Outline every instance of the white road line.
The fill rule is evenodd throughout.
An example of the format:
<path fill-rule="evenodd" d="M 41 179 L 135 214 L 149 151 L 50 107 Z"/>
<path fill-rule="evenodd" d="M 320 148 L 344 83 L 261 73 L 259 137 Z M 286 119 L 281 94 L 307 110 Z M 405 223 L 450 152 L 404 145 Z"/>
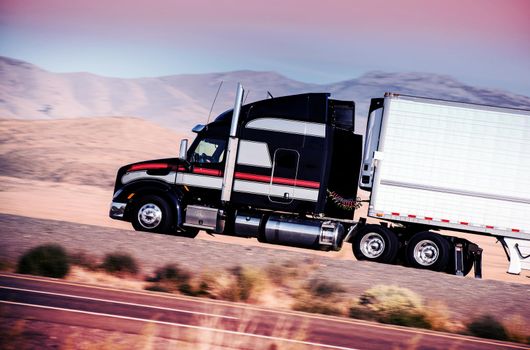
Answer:
<path fill-rule="evenodd" d="M 216 332 L 234 335 L 246 336 L 251 337 L 270 340 L 292 343 L 312 346 L 330 349 L 341 350 L 360 350 L 355 348 L 344 347 L 324 344 L 292 339 L 249 333 L 219 329 L 209 327 L 190 325 L 178 323 L 131 317 L 86 311 L 39 305 L 15 302 L 0 300 L 0 303 L 22 306 L 39 308 L 77 313 L 98 316 L 129 320 L 149 323 L 172 326 L 186 328 L 196 329 L 206 331 Z"/>
<path fill-rule="evenodd" d="M 109 303 L 120 304 L 122 305 L 135 306 L 153 309 L 168 311 L 198 315 L 202 316 L 206 316 L 229 319 L 238 320 L 238 318 L 236 317 L 208 313 L 198 312 L 180 309 L 171 308 L 159 306 L 155 306 L 143 304 L 126 302 L 119 301 L 106 299 L 97 298 L 80 296 L 68 294 L 49 292 L 27 289 L 18 288 L 12 287 L 0 286 L 0 289 L 4 289 L 18 291 L 35 293 L 49 295 L 65 297 L 87 300 Z"/>

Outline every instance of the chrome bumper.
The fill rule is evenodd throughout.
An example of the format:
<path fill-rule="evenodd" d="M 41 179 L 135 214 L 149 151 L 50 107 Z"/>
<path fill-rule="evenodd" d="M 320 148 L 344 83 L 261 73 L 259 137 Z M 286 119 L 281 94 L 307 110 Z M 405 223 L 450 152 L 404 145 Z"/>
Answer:
<path fill-rule="evenodd" d="M 127 203 L 113 202 L 112 201 L 110 210 L 109 215 L 112 218 L 119 219 L 123 219 L 124 214 Z"/>

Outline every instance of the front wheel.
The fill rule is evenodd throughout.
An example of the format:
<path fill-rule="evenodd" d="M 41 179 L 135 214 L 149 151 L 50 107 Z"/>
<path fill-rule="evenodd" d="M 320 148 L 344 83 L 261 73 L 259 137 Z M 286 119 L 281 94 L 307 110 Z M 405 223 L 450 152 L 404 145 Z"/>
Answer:
<path fill-rule="evenodd" d="M 132 214 L 132 224 L 135 230 L 140 231 L 163 233 L 170 233 L 171 231 L 173 220 L 173 212 L 165 200 L 157 195 L 150 195 L 141 198 L 135 206 L 134 212 Z"/>
<path fill-rule="evenodd" d="M 385 263 L 393 263 L 395 260 L 398 252 L 399 242 L 395 233 L 389 229 L 379 225 L 366 225 L 360 232 L 355 235 L 352 245 L 353 252 L 357 260 L 364 260 Z"/>
<path fill-rule="evenodd" d="M 442 236 L 436 233 L 427 231 L 415 234 L 408 243 L 406 252 L 409 265 L 416 268 L 426 269 L 436 271 L 445 271 L 450 261 L 451 248 L 450 243 Z"/>

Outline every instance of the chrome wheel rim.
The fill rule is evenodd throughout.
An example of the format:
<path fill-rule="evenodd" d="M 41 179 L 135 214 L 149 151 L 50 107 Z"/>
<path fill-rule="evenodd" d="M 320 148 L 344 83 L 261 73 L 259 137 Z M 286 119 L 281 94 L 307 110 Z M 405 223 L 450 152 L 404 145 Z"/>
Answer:
<path fill-rule="evenodd" d="M 435 263 L 438 259 L 440 252 L 439 248 L 433 241 L 429 240 L 422 240 L 415 245 L 414 250 L 414 258 L 420 265 L 425 266 L 430 266 Z"/>
<path fill-rule="evenodd" d="M 364 256 L 374 259 L 382 255 L 385 249 L 385 242 L 383 238 L 380 234 L 376 233 L 368 233 L 361 239 L 360 244 L 360 249 Z"/>
<path fill-rule="evenodd" d="M 156 228 L 162 220 L 162 210 L 156 205 L 152 203 L 147 203 L 140 208 L 138 212 L 138 221 L 143 228 L 150 229 Z"/>

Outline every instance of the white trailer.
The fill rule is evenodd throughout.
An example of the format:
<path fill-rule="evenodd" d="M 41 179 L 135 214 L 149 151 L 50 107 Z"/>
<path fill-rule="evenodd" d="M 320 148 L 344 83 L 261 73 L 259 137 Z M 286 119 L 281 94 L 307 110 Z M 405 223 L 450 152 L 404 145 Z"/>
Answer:
<path fill-rule="evenodd" d="M 383 99 L 374 99 L 370 109 L 360 181 L 360 187 L 371 192 L 368 216 L 394 222 L 407 227 L 422 227 L 433 230 L 445 229 L 496 237 L 502 244 L 510 261 L 508 273 L 518 274 L 524 269 L 530 269 L 530 111 L 423 98 L 387 93 Z M 427 266 L 436 254 L 441 254 L 437 241 L 425 232 L 418 240 L 411 236 L 407 249 L 409 260 L 415 260 L 416 264 Z M 377 247 L 377 243 L 385 243 L 383 239 L 378 240 L 376 232 L 372 239 L 364 237 L 365 247 Z"/>

